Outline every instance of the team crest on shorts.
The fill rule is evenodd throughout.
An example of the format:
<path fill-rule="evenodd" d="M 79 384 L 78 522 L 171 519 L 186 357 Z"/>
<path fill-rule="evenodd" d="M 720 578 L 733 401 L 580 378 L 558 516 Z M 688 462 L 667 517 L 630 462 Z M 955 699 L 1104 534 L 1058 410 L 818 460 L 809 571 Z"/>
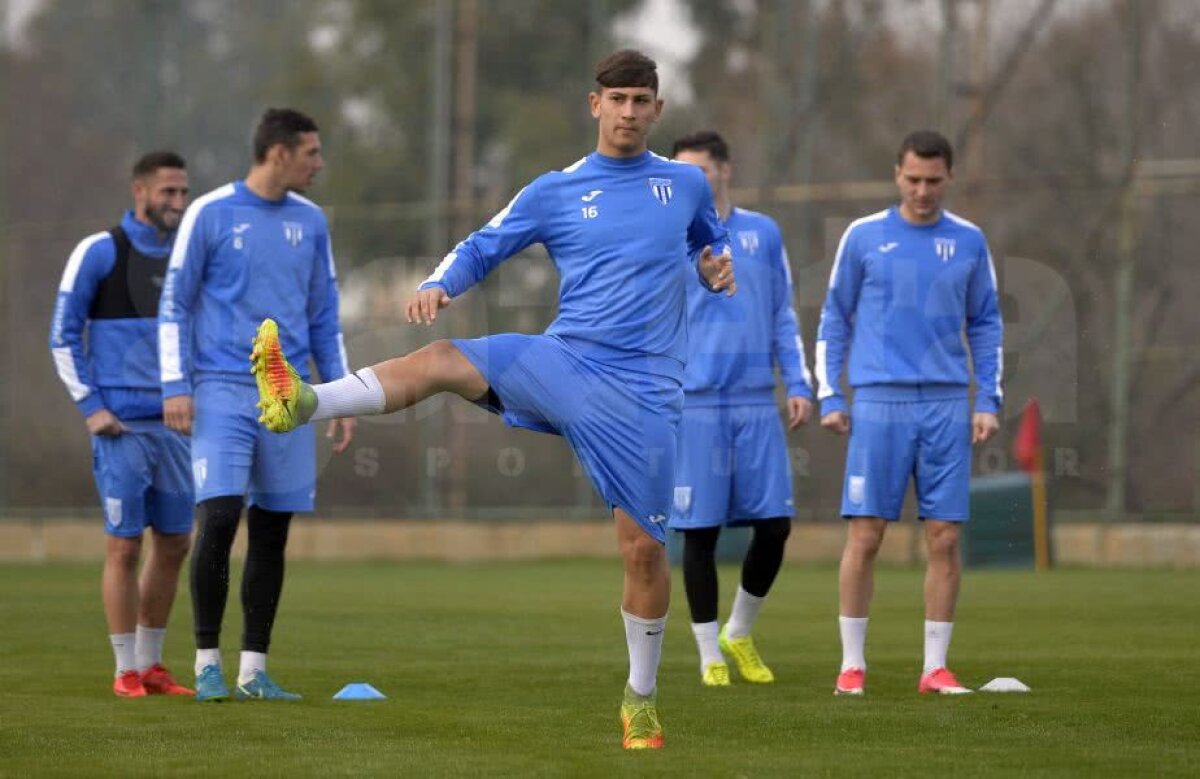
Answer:
<path fill-rule="evenodd" d="M 865 498 L 865 476 L 849 476 L 847 495 L 849 502 L 857 505 L 863 503 Z"/>
<path fill-rule="evenodd" d="M 689 511 L 692 503 L 692 486 L 681 486 L 674 488 L 674 506 L 676 510 L 682 513 Z"/>
<path fill-rule="evenodd" d="M 673 193 L 672 186 L 672 180 L 664 178 L 649 178 L 648 183 L 656 200 L 665 206 L 671 201 Z"/>
<path fill-rule="evenodd" d="M 117 527 L 121 525 L 123 520 L 122 500 L 118 498 L 105 498 L 105 511 L 108 524 L 113 527 Z"/>
<path fill-rule="evenodd" d="M 207 479 L 207 458 L 201 458 L 193 461 L 192 465 L 195 489 L 198 490 L 202 489 Z"/>

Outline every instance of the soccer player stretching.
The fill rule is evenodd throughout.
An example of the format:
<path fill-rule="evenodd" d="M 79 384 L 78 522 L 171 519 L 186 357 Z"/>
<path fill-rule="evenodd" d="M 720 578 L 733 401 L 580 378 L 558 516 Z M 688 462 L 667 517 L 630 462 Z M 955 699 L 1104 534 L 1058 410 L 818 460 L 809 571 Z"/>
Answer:
<path fill-rule="evenodd" d="M 732 299 L 689 290 L 689 355 L 684 383 L 685 405 L 680 427 L 674 504 L 669 526 L 684 535 L 683 572 L 693 630 L 699 651 L 702 684 L 727 687 L 731 678 L 722 650 L 733 658 L 742 679 L 754 683 L 772 683 L 775 676 L 759 655 L 751 636 L 752 627 L 781 566 L 794 511 L 793 490 L 787 446 L 774 397 L 774 366 L 778 364 L 787 390 L 788 429 L 795 430 L 809 419 L 813 394 L 792 302 L 791 275 L 779 228 L 768 216 L 732 206 L 729 191 L 732 168 L 727 144 L 716 132 L 698 132 L 675 141 L 673 158 L 699 166 L 707 176 L 718 212 L 729 233 L 739 279 L 739 294 Z M 722 630 L 718 625 L 718 580 L 714 552 L 723 525 L 753 527 L 753 536 L 729 619 Z"/>
<path fill-rule="evenodd" d="M 663 543 L 672 494 L 677 427 L 683 398 L 681 385 L 687 351 L 685 318 L 687 285 L 704 284 L 714 291 L 734 292 L 732 265 L 705 177 L 698 168 L 669 161 L 647 151 L 647 137 L 662 109 L 655 62 L 627 49 L 610 55 L 596 66 L 597 90 L 589 94 L 590 109 L 600 128 L 596 151 L 562 170 L 543 174 L 523 189 L 488 224 L 455 246 L 407 304 L 408 321 L 431 323 L 439 312 L 508 257 L 539 241 L 546 247 L 561 276 L 559 315 L 543 335 L 502 334 L 474 340 L 437 341 L 413 353 L 357 371 L 354 375 L 321 386 L 302 385 L 279 349 L 292 335 L 265 321 L 256 338 L 252 358 L 259 380 L 263 423 L 272 430 L 289 431 L 305 421 L 398 411 L 440 392 L 451 392 L 502 415 L 507 424 L 565 436 L 613 515 L 625 573 L 622 607 L 630 667 L 621 713 L 625 748 L 661 748 L 663 736 L 656 709 L 656 677 L 669 601 L 670 579 Z"/>
<path fill-rule="evenodd" d="M 925 663 L 918 687 L 921 693 L 968 693 L 946 666 L 960 581 L 959 540 L 961 523 L 968 519 L 971 445 L 989 440 L 999 428 L 998 413 L 1002 400 L 1002 327 L 994 268 L 986 241 L 979 227 L 941 208 L 942 199 L 951 182 L 952 150 L 945 138 L 932 131 L 918 131 L 903 139 L 894 172 L 901 204 L 853 222 L 840 240 L 820 324 L 816 363 L 823 428 L 850 435 L 841 513 L 849 523 L 840 569 L 840 629 L 844 656 L 834 692 L 861 696 L 865 680 L 864 644 L 873 585 L 873 565 L 888 522 L 898 520 L 910 477 L 914 480 L 920 519 L 924 520 L 928 564 L 925 581 Z M 963 344 L 964 327 L 977 385 L 974 414 L 969 408 L 967 354 Z M 840 384 L 849 347 L 848 381 L 855 391 L 850 413 Z"/>

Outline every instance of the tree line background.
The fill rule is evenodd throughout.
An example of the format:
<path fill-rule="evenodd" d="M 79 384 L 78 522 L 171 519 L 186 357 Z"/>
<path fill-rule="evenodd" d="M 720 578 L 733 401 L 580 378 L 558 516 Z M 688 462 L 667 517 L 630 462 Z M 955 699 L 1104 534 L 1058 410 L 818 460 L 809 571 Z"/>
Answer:
<path fill-rule="evenodd" d="M 356 366 L 410 351 L 436 337 L 541 331 L 555 315 L 557 276 L 539 248 L 513 260 L 457 303 L 432 331 L 402 324 L 402 302 L 446 250 L 502 206 L 523 183 L 545 170 L 564 167 L 595 147 L 595 125 L 585 109 L 593 62 L 616 46 L 634 44 L 661 60 L 667 107 L 651 146 L 664 154 L 678 134 L 709 126 L 727 135 L 735 155 L 735 202 L 775 216 L 787 240 L 809 360 L 835 243 L 850 220 L 892 203 L 894 148 L 908 130 L 931 126 L 949 135 L 958 154 L 949 208 L 983 226 L 996 258 L 1006 322 L 1007 407 L 1002 438 L 976 452 L 977 473 L 1010 469 L 1009 444 L 1025 399 L 1036 395 L 1043 405 L 1053 505 L 1060 518 L 1192 519 L 1200 508 L 1200 443 L 1196 443 L 1200 276 L 1190 267 L 1199 238 L 1200 4 L 1177 0 L 650 0 L 651 10 L 673 10 L 679 26 L 656 24 L 641 0 L 190 0 L 28 1 L 18 29 L 12 1 L 0 3 L 8 27 L 0 39 L 0 323 L 0 514 L 23 516 L 95 510 L 85 427 L 53 371 L 46 340 L 57 284 L 75 242 L 114 223 L 128 203 L 128 168 L 143 150 L 168 146 L 186 155 L 196 196 L 244 174 L 249 162 L 249 134 L 265 106 L 291 105 L 311 113 L 321 126 L 328 166 L 311 194 L 331 215 L 350 361 Z M 319 509 L 323 514 L 389 517 L 596 517 L 605 513 L 561 439 L 515 430 L 463 402 L 434 400 L 399 415 L 365 421 L 350 452 L 335 459 L 322 447 Z M 833 520 L 839 501 L 844 442 L 812 426 L 790 437 L 800 518 Z"/>

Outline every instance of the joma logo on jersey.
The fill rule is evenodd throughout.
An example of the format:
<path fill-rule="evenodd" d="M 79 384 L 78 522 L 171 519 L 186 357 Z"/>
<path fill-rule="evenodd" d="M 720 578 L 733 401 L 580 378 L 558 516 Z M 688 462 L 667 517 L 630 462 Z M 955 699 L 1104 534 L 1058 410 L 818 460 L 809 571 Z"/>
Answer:
<path fill-rule="evenodd" d="M 752 254 L 757 252 L 759 245 L 759 233 L 755 230 L 749 231 L 739 231 L 737 234 L 741 247 L 744 252 Z"/>
<path fill-rule="evenodd" d="M 648 183 L 656 200 L 665 206 L 671 201 L 673 193 L 672 188 L 672 180 L 661 178 L 649 178 Z"/>
<path fill-rule="evenodd" d="M 303 227 L 302 223 L 284 221 L 282 224 L 285 238 L 292 247 L 299 246 L 303 238 Z"/>
<path fill-rule="evenodd" d="M 956 243 L 955 239 L 934 237 L 935 251 L 942 262 L 946 262 L 953 257 L 955 253 Z"/>

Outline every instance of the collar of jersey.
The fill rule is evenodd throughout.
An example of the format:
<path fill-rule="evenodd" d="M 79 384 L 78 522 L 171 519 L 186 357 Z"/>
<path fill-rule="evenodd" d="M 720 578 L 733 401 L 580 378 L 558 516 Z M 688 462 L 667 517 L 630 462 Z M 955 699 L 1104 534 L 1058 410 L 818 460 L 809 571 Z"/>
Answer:
<path fill-rule="evenodd" d="M 894 205 L 889 210 L 889 216 L 900 224 L 909 229 L 918 230 L 929 230 L 938 228 L 943 226 L 946 220 L 945 209 L 941 209 L 938 219 L 932 223 L 924 224 L 915 224 L 909 221 L 902 216 L 899 205 Z"/>
<path fill-rule="evenodd" d="M 285 193 L 280 199 L 274 200 L 270 200 L 262 197 L 252 191 L 245 183 L 244 179 L 234 182 L 235 189 L 239 194 L 255 203 L 270 206 L 277 206 L 284 205 L 288 200 L 288 193 Z"/>
<path fill-rule="evenodd" d="M 174 237 L 174 233 L 169 234 L 165 239 L 160 239 L 156 228 L 137 220 L 132 209 L 125 211 L 121 221 L 121 225 L 131 242 L 144 255 L 155 257 L 169 252 Z"/>
<path fill-rule="evenodd" d="M 638 166 L 650 160 L 653 156 L 649 149 L 639 155 L 632 157 L 625 157 L 617 158 L 604 155 L 597 151 L 592 152 L 588 157 L 589 161 L 601 166 L 613 168 L 626 169 Z"/>

